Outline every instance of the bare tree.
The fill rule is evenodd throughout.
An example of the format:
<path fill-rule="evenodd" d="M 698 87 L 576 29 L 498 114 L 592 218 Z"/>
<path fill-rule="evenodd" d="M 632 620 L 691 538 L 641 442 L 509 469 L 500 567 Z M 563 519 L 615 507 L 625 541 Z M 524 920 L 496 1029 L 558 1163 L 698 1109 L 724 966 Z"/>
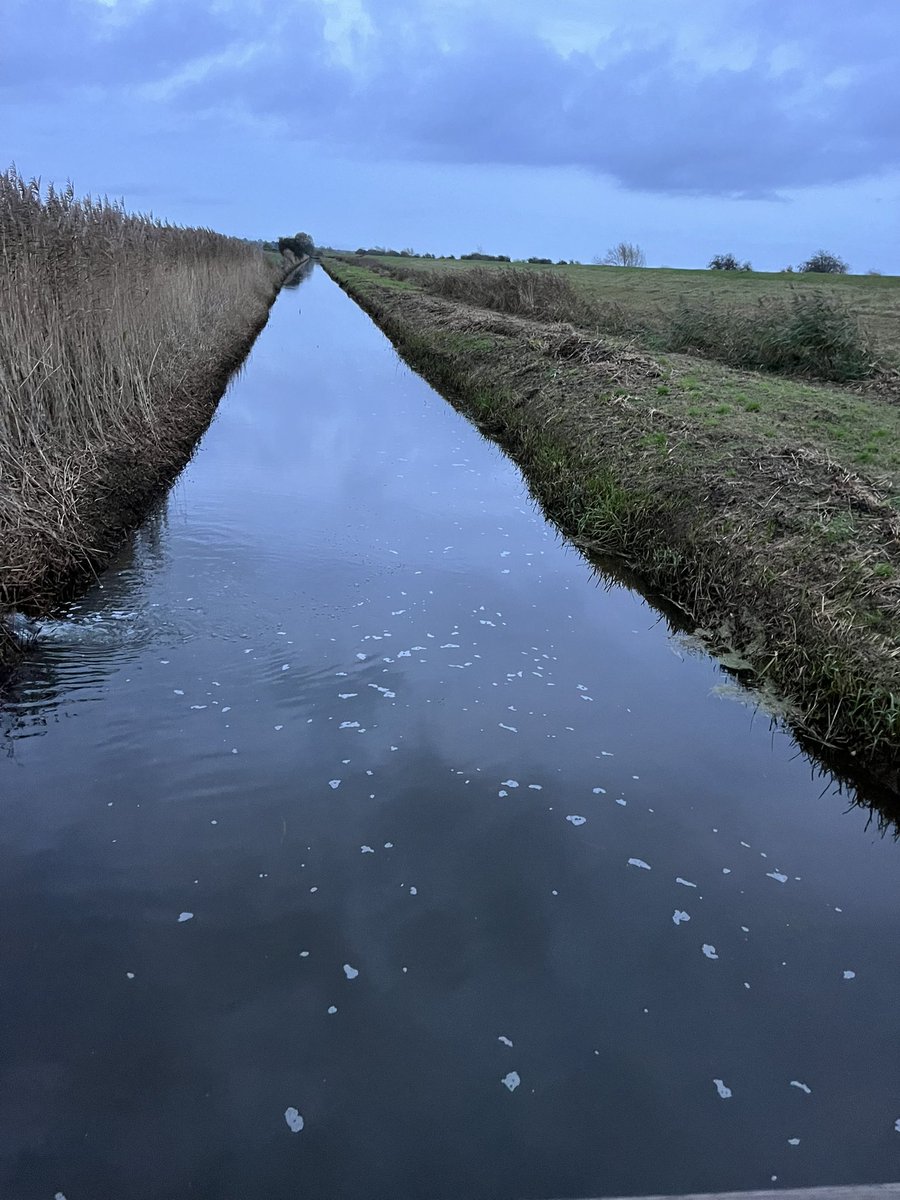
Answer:
<path fill-rule="evenodd" d="M 623 241 L 610 248 L 601 260 L 595 260 L 605 265 L 631 267 L 643 267 L 647 265 L 645 255 L 640 245 Z"/>

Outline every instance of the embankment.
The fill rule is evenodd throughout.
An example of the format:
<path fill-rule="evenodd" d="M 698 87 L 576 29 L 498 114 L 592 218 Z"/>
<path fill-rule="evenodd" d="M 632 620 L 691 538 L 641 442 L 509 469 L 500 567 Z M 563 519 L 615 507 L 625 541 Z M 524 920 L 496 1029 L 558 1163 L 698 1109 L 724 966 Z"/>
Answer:
<path fill-rule="evenodd" d="M 11 170 L 0 176 L 0 628 L 4 611 L 40 612 L 99 568 L 185 464 L 210 418 L 232 372 L 240 365 L 265 321 L 288 265 L 280 256 L 266 256 L 258 246 L 204 230 L 166 226 L 150 218 L 127 215 L 117 204 L 76 199 L 71 191 L 43 191 Z M 10 636 L 0 633 L 0 658 L 15 648 Z"/>
<path fill-rule="evenodd" d="M 873 479 L 845 467 L 813 437 L 800 437 L 803 411 L 811 428 L 830 404 L 843 404 L 841 392 L 780 380 L 775 398 L 769 378 L 719 367 L 719 386 L 740 389 L 745 416 L 784 402 L 791 417 L 773 436 L 753 433 L 745 420 L 732 425 L 705 417 L 695 360 L 669 354 L 663 361 L 616 339 L 599 339 L 571 326 L 515 317 L 428 295 L 409 283 L 376 275 L 356 265 L 328 258 L 323 264 L 335 280 L 376 320 L 408 362 L 513 456 L 549 517 L 588 555 L 611 556 L 636 573 L 647 590 L 677 608 L 705 645 L 762 691 L 807 742 L 848 758 L 883 793 L 900 789 L 897 749 L 900 741 L 900 516 L 892 501 L 892 479 Z"/>

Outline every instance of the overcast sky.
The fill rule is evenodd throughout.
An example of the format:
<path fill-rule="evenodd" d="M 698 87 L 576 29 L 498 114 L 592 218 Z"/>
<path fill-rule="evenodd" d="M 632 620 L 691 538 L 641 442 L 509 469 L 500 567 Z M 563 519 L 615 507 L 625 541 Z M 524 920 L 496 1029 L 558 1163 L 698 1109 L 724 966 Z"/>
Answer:
<path fill-rule="evenodd" d="M 731 251 L 762 269 L 779 269 L 823 247 L 849 260 L 853 271 L 900 272 L 900 0 L 542 0 L 4 0 L 0 46 L 0 145 L 22 173 L 75 184 L 77 191 L 122 197 L 130 208 L 255 238 L 307 230 L 321 243 L 351 248 L 375 243 L 445 253 L 473 250 L 589 260 L 620 239 L 640 242 L 651 265 L 704 266 L 713 253 Z"/>

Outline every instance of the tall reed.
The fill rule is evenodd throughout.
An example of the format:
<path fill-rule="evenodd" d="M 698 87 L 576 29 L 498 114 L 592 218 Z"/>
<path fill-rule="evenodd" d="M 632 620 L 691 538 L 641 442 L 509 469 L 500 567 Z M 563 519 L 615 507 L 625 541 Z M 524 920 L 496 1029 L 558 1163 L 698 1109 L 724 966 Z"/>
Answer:
<path fill-rule="evenodd" d="M 210 416 L 230 371 L 242 360 L 277 290 L 283 269 L 256 245 L 201 229 L 175 227 L 148 216 L 127 214 L 118 202 L 75 197 L 71 184 L 61 190 L 24 179 L 13 167 L 0 175 L 0 608 L 45 598 L 63 579 L 99 560 L 123 527 L 140 515 L 141 505 L 179 469 Z"/>

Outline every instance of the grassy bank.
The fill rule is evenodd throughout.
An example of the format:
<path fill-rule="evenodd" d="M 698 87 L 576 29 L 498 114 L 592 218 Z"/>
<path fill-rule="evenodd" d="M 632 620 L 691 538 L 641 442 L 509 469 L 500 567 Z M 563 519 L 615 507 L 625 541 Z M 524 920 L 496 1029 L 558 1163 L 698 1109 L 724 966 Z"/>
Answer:
<path fill-rule="evenodd" d="M 328 259 L 325 267 L 379 323 L 408 361 L 513 455 L 548 515 L 588 554 L 613 557 L 637 574 L 645 588 L 681 612 L 684 621 L 728 666 L 750 670 L 758 687 L 777 696 L 794 729 L 823 748 L 851 755 L 863 773 L 895 793 L 900 783 L 896 752 L 900 737 L 900 409 L 882 396 L 727 368 L 717 363 L 675 354 L 653 355 L 622 339 L 601 338 L 565 324 L 496 312 L 430 294 L 409 281 L 380 276 L 357 265 Z"/>
<path fill-rule="evenodd" d="M 900 280 L 894 277 L 619 268 L 573 265 L 547 266 L 387 258 L 370 259 L 371 268 L 414 283 L 436 294 L 515 312 L 519 309 L 502 305 L 512 290 L 542 290 L 545 310 L 552 305 L 555 317 L 604 333 L 635 338 L 650 350 L 685 352 L 720 360 L 734 366 L 841 382 L 865 382 L 900 397 Z"/>
<path fill-rule="evenodd" d="M 36 611 L 50 603 L 65 587 L 97 570 L 154 497 L 177 475 L 209 420 L 231 372 L 240 364 L 264 322 L 287 266 L 281 257 L 265 256 L 257 246 L 205 230 L 171 227 L 146 217 L 127 215 L 117 204 L 76 199 L 71 191 L 44 191 L 10 171 L 0 177 L 0 613 L 16 608 Z"/>

